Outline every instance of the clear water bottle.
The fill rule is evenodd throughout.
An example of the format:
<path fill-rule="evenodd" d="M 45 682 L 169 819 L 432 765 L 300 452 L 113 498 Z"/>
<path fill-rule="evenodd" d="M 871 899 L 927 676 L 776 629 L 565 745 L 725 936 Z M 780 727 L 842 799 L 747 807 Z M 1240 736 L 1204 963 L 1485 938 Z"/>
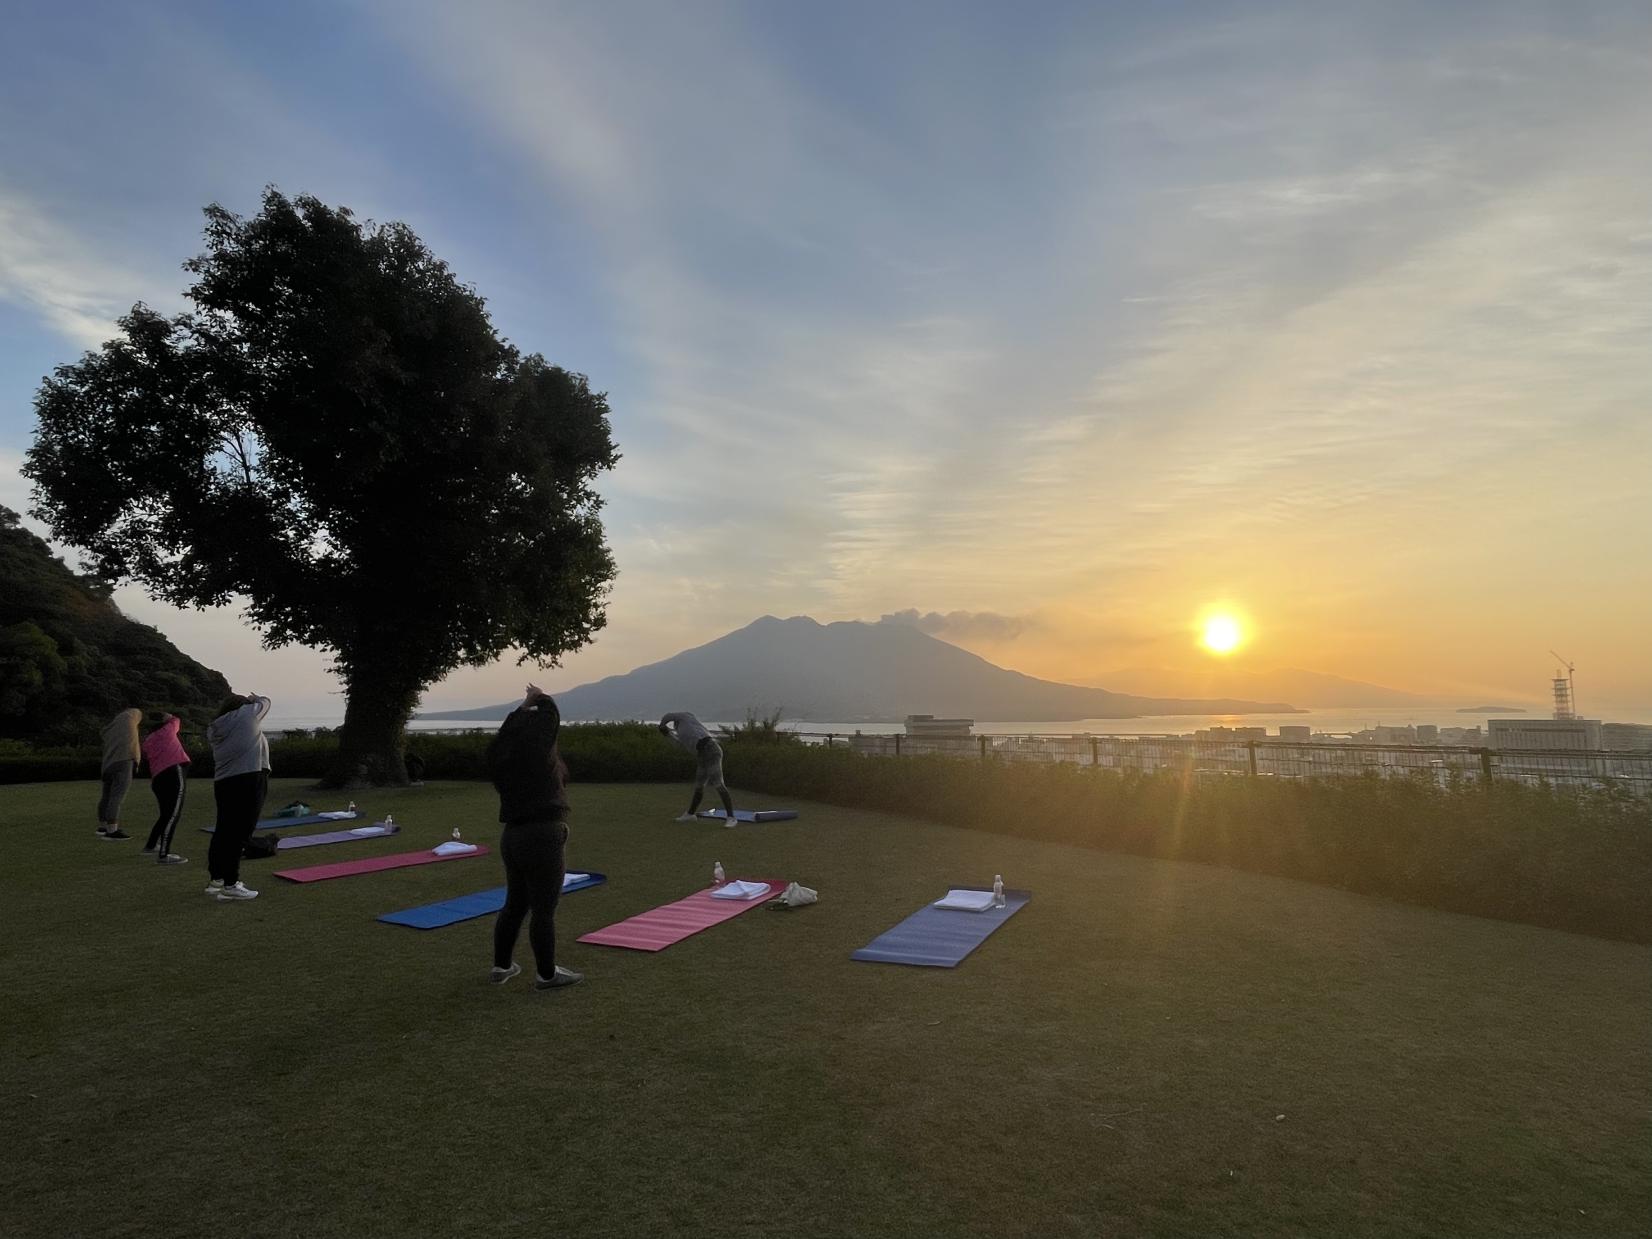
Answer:
<path fill-rule="evenodd" d="M 720 860 L 715 863 L 713 873 L 713 887 L 721 886 L 726 880 L 725 870 Z"/>
<path fill-rule="evenodd" d="M 992 888 L 992 907 L 1000 909 L 1006 906 L 1003 880 L 1001 874 L 995 876 Z"/>
<path fill-rule="evenodd" d="M 351 813 L 355 813 L 358 811 L 356 803 L 353 800 L 349 802 L 347 811 Z"/>
<path fill-rule="evenodd" d="M 387 813 L 384 821 L 385 825 L 393 825 L 393 815 Z"/>
<path fill-rule="evenodd" d="M 461 830 L 457 826 L 452 829 L 451 837 L 453 841 L 457 842 L 461 841 Z"/>

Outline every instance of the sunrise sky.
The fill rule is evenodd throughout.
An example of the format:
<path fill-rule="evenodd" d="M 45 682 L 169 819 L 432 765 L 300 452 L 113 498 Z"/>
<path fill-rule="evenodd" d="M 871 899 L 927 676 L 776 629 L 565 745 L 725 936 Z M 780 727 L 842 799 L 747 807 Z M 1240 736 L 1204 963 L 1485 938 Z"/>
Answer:
<path fill-rule="evenodd" d="M 622 465 L 601 484 L 620 574 L 602 639 L 539 681 L 557 689 L 654 661 L 769 613 L 852 620 L 914 610 L 928 629 L 1020 671 L 1105 686 L 1116 670 L 1206 666 L 1205 621 L 1220 608 L 1241 622 L 1235 667 L 1305 667 L 1468 703 L 1542 700 L 1555 648 L 1576 661 L 1587 714 L 1647 716 L 1652 704 L 1652 216 L 1652 8 L 1644 4 L 542 4 L 538 3 L 52 4 L 22 0 L 0 45 L 0 504 L 28 506 L 18 464 L 32 437 L 31 399 L 43 373 L 101 341 L 134 300 L 176 311 L 208 201 L 251 213 L 266 182 L 411 226 L 487 298 L 500 331 L 609 392 Z M 178 614 L 125 590 L 122 605 L 244 688 L 279 693 L 294 714 L 339 708 L 319 653 L 262 651 L 234 613 Z M 525 676 L 509 663 L 449 677 L 426 704 L 463 707 L 507 699 Z"/>

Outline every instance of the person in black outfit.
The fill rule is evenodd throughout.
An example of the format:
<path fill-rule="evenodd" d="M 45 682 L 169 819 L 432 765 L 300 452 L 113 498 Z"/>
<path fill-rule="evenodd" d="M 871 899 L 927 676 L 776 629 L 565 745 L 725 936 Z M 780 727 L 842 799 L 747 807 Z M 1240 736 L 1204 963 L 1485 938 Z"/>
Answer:
<path fill-rule="evenodd" d="M 523 920 L 531 914 L 529 937 L 536 964 L 536 989 L 551 989 L 576 984 L 584 977 L 555 963 L 554 918 L 565 872 L 564 850 L 568 837 L 568 803 L 565 792 L 566 772 L 556 745 L 561 720 L 554 700 L 530 684 L 524 702 L 506 718 L 486 754 L 487 771 L 500 797 L 500 820 L 503 824 L 500 852 L 507 876 L 507 897 L 495 923 L 492 983 L 504 983 L 521 970 L 512 958 Z"/>

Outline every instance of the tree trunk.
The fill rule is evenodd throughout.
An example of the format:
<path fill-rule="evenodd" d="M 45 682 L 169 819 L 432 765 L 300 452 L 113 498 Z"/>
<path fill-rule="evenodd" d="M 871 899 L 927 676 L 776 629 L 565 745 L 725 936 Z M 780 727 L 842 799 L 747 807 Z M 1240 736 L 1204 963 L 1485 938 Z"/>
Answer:
<path fill-rule="evenodd" d="M 330 788 L 362 786 L 405 786 L 408 780 L 405 764 L 405 729 L 418 699 L 419 688 L 373 679 L 359 673 L 352 675 L 343 728 L 340 733 L 338 753 L 320 786 Z"/>

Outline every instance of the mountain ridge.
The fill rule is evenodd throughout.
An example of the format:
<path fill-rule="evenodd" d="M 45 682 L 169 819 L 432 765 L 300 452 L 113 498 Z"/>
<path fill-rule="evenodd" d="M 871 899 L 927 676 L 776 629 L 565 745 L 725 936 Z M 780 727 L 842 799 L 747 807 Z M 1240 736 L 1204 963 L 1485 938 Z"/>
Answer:
<path fill-rule="evenodd" d="M 743 627 L 670 657 L 555 694 L 565 719 L 654 718 L 670 710 L 688 710 L 710 719 L 739 719 L 752 710 L 784 712 L 786 716 L 811 721 L 897 721 L 914 712 L 953 717 L 1071 721 L 1089 718 L 1130 718 L 1156 714 L 1301 712 L 1290 704 L 1227 698 L 1161 698 L 1044 680 L 994 665 L 978 655 L 904 625 L 842 621 L 822 625 L 807 615 L 781 619 L 768 614 Z M 416 717 L 427 720 L 497 718 L 515 702 L 473 709 L 422 712 Z"/>

